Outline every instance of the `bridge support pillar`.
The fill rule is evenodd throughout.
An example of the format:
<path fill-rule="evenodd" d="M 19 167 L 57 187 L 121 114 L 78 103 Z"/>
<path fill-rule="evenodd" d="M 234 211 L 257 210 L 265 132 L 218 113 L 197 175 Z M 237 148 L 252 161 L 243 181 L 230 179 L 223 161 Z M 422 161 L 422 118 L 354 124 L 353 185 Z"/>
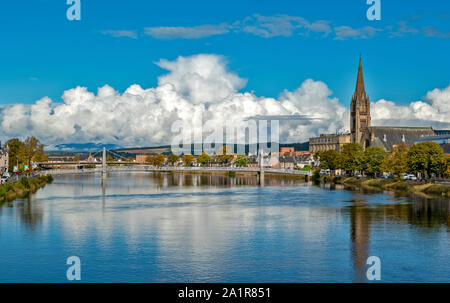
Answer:
<path fill-rule="evenodd" d="M 264 186 L 264 168 L 263 155 L 263 151 L 264 150 L 260 149 L 259 154 L 259 164 L 258 179 L 258 183 L 260 186 Z"/>
<path fill-rule="evenodd" d="M 102 160 L 102 178 L 105 179 L 106 179 L 107 166 L 106 159 L 106 149 L 107 148 L 103 147 Z"/>
<path fill-rule="evenodd" d="M 258 170 L 258 185 L 263 186 L 264 186 L 264 170 L 260 170 L 259 172 Z"/>

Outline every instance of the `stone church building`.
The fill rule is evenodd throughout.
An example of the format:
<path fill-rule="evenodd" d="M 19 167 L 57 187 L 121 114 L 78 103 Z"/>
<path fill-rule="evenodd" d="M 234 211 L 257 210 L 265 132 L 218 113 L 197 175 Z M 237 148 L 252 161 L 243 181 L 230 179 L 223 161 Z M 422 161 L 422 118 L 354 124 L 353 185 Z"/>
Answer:
<path fill-rule="evenodd" d="M 351 142 L 358 143 L 365 148 L 371 146 L 380 146 L 389 151 L 396 145 L 404 143 L 411 145 L 413 144 L 422 137 L 435 136 L 436 134 L 432 127 L 423 127 L 373 126 L 371 125 L 370 104 L 370 100 L 365 91 L 361 58 L 360 58 L 355 92 L 351 101 L 350 124 Z"/>
<path fill-rule="evenodd" d="M 379 146 L 390 152 L 394 146 L 404 143 L 411 146 L 421 138 L 437 136 L 440 131 L 436 131 L 431 127 L 411 127 L 389 126 L 371 126 L 370 100 L 366 93 L 364 83 L 362 64 L 360 57 L 355 92 L 351 99 L 350 114 L 350 134 L 323 134 L 318 137 L 310 138 L 309 143 L 309 148 L 310 152 L 315 152 L 321 150 L 328 150 L 333 149 L 339 152 L 344 144 L 349 143 L 358 143 L 364 148 L 371 146 Z"/>

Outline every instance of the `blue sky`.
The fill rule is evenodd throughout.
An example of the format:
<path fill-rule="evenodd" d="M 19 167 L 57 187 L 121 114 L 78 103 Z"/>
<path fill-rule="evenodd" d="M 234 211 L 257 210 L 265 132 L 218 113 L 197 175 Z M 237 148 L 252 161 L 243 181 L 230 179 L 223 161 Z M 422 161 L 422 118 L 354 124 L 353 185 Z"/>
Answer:
<path fill-rule="evenodd" d="M 307 78 L 324 81 L 344 105 L 349 103 L 354 88 L 358 55 L 362 51 L 367 90 L 373 101 L 384 98 L 401 104 L 421 99 L 430 89 L 447 87 L 450 77 L 450 37 L 450 4 L 446 1 L 382 1 L 382 21 L 370 21 L 365 17 L 368 6 L 364 0 L 344 1 L 241 1 L 124 1 L 82 0 L 82 21 L 70 21 L 66 20 L 67 5 L 64 0 L 8 1 L 3 3 L 0 12 L 0 28 L 2 44 L 0 51 L 0 104 L 31 103 L 46 95 L 59 102 L 63 91 L 80 85 L 94 91 L 107 83 L 121 92 L 134 82 L 148 88 L 157 85 L 157 77 L 166 72 L 153 63 L 162 58 L 172 60 L 179 56 L 187 56 L 200 53 L 220 54 L 227 58 L 230 70 L 249 80 L 244 90 L 255 92 L 258 96 L 276 97 L 285 89 L 294 90 Z M 234 29 L 227 33 L 197 38 L 160 39 L 146 34 L 145 27 L 190 27 L 225 24 L 229 26 L 256 14 L 267 17 L 281 15 L 304 18 L 311 23 L 320 20 L 326 20 L 331 29 L 342 26 L 358 29 L 368 26 L 379 29 L 373 37 L 353 37 L 337 40 L 334 31 L 329 34 L 310 32 L 307 36 L 300 30 L 267 37 Z M 116 37 L 120 33 L 128 36 Z"/>

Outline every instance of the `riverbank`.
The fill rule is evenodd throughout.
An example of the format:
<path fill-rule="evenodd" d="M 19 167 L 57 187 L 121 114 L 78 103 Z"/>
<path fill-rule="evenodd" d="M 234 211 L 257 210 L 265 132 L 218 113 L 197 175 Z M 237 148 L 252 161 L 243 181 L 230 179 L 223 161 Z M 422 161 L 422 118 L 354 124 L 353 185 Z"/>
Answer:
<path fill-rule="evenodd" d="M 433 196 L 450 197 L 450 185 L 427 183 L 427 184 L 407 182 L 402 180 L 390 179 L 370 179 L 351 177 L 343 177 L 337 176 L 333 177 L 327 176 L 323 176 L 315 181 L 321 183 L 330 183 L 339 184 L 350 187 L 361 187 L 366 189 L 385 190 L 404 193 L 407 194 L 417 194 Z"/>
<path fill-rule="evenodd" d="M 45 185 L 53 182 L 53 177 L 50 175 L 44 175 L 44 176 L 29 178 L 23 178 L 19 181 L 15 183 L 10 182 L 0 185 L 0 203 L 12 201 L 16 199 L 24 198 L 31 193 L 35 193 L 39 189 L 45 186 Z"/>

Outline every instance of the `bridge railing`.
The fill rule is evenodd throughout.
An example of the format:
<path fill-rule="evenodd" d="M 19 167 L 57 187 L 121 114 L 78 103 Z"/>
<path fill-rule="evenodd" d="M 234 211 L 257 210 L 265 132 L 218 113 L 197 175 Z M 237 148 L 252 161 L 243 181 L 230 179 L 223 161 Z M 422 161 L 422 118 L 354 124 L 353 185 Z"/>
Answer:
<path fill-rule="evenodd" d="M 254 167 L 162 167 L 144 166 L 139 167 L 108 167 L 106 171 L 181 171 L 231 171 L 240 172 L 258 172 L 260 168 Z M 76 174 L 91 173 L 102 172 L 102 168 L 91 168 L 87 169 L 83 169 L 51 170 L 42 171 L 41 174 L 52 174 L 56 175 L 67 174 Z M 290 169 L 264 168 L 264 172 L 267 173 L 290 174 L 295 175 L 306 175 L 311 176 L 311 171 L 302 171 Z"/>

